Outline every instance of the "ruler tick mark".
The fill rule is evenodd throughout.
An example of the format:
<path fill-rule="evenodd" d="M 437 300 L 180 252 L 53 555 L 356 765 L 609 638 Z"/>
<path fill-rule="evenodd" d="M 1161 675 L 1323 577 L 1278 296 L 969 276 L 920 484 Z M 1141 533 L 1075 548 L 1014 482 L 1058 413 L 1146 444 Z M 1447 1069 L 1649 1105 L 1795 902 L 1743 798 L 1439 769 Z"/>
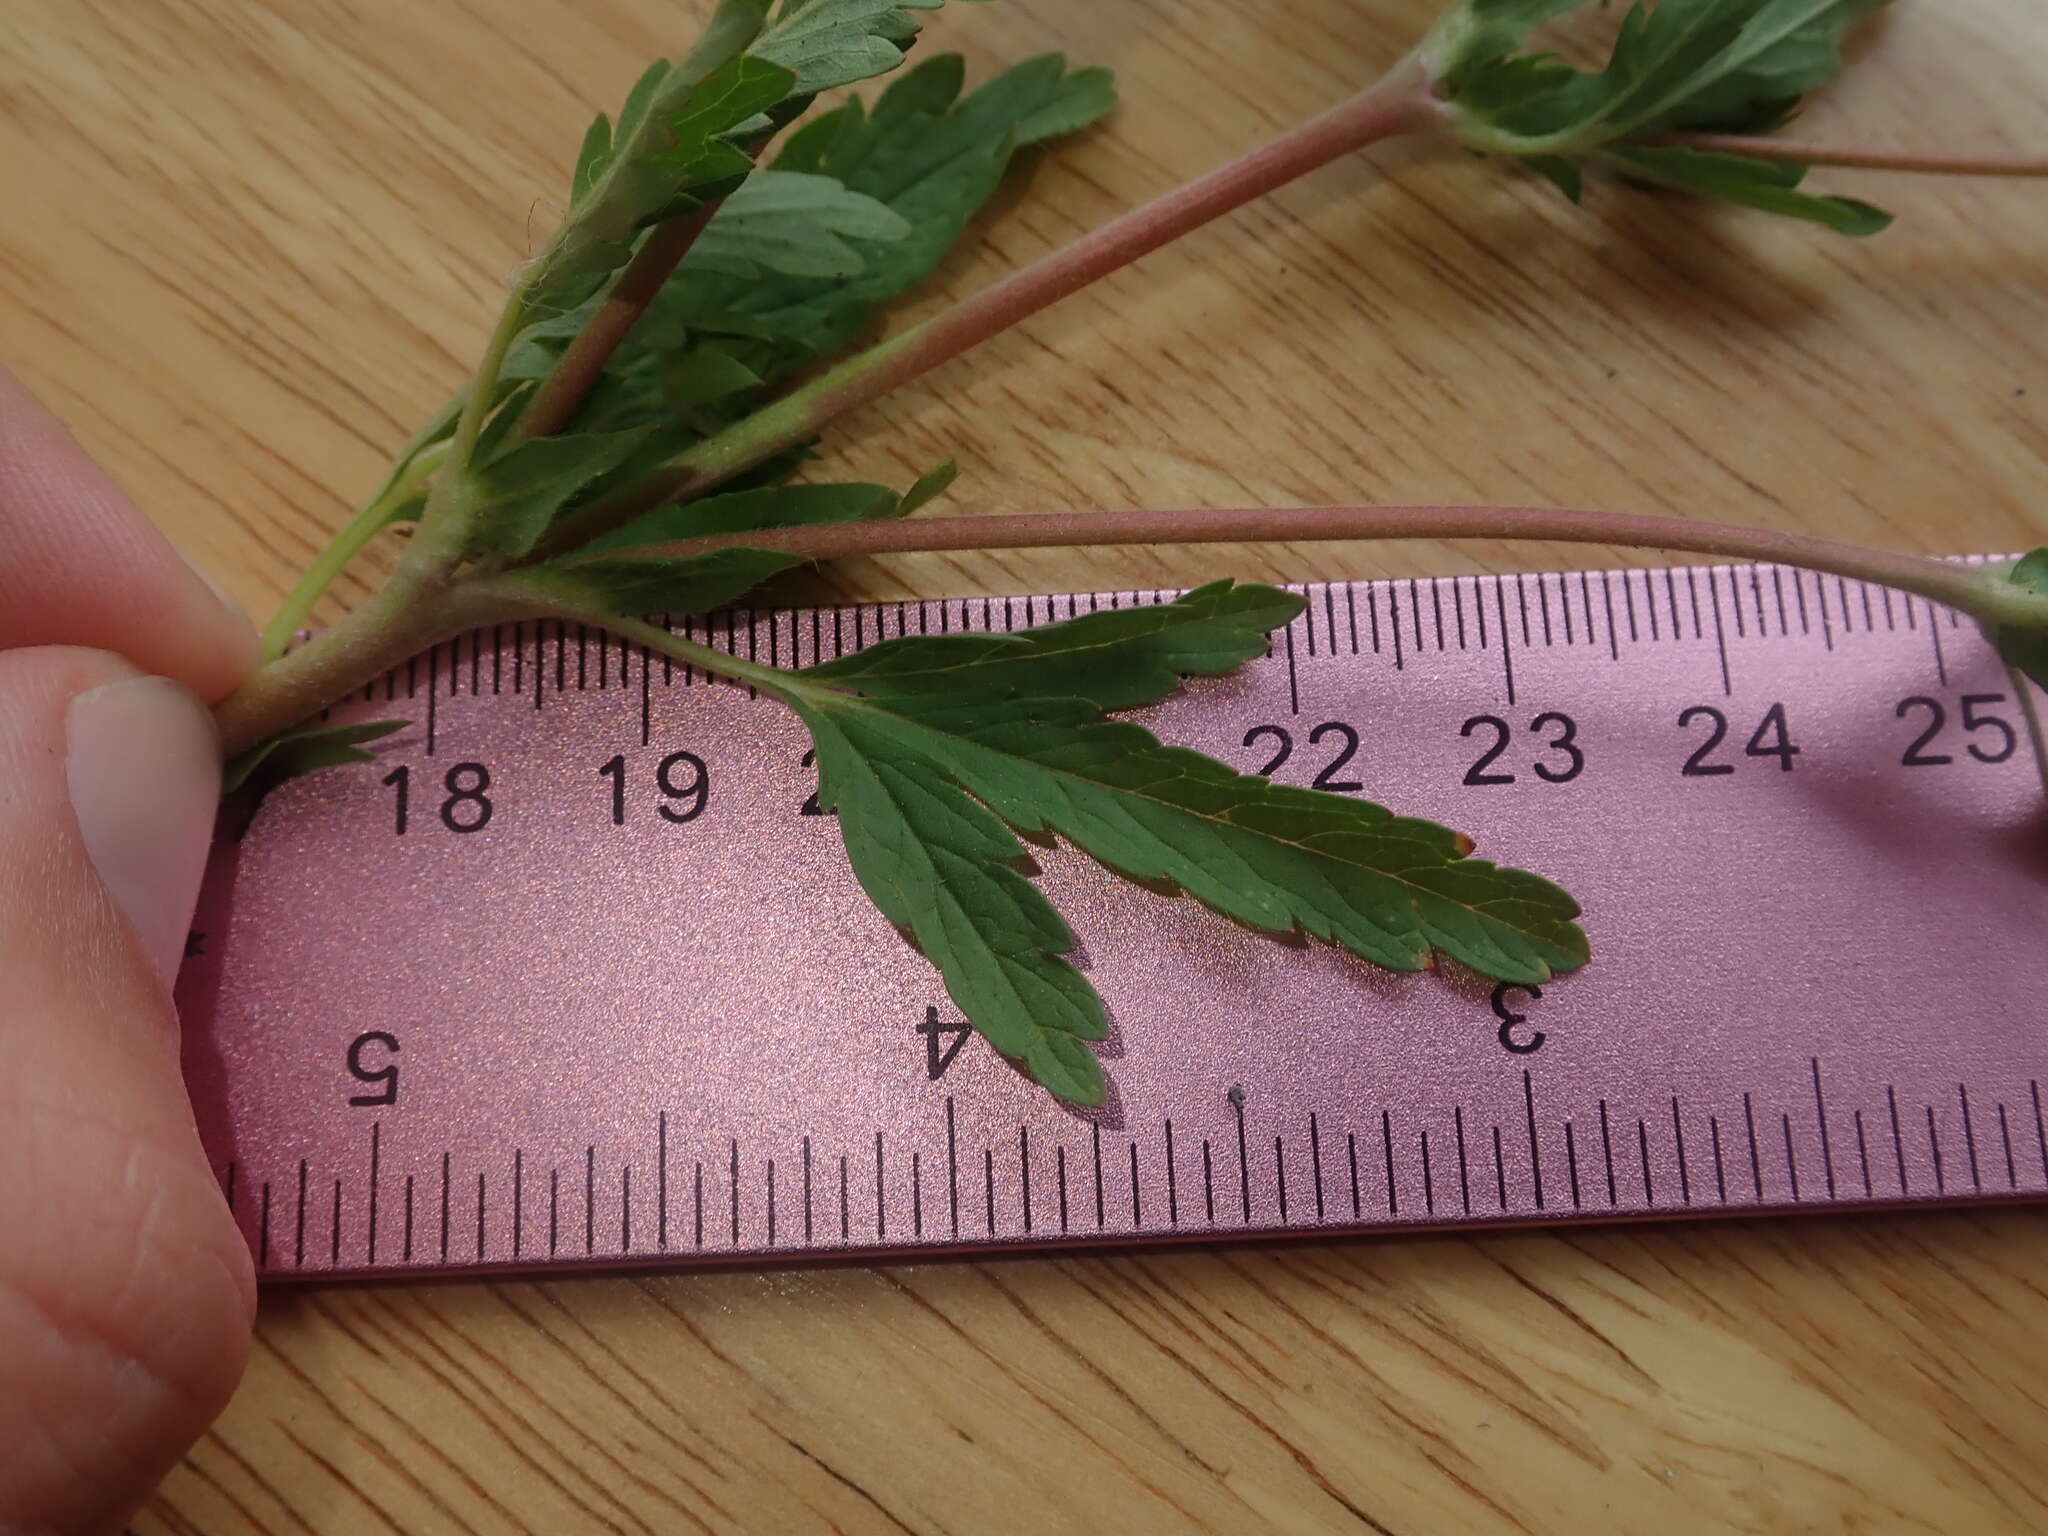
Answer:
<path fill-rule="evenodd" d="M 841 1234 L 842 1241 L 850 1241 L 850 1204 L 848 1159 L 846 1154 L 841 1154 L 838 1159 L 839 1185 L 839 1207 Z"/>
<path fill-rule="evenodd" d="M 1713 573 L 1708 571 L 1708 585 L 1711 602 L 1717 655 L 1722 679 L 1724 697 L 1732 697 L 1732 679 L 1719 594 L 1719 584 Z M 1696 630 L 1699 623 L 1698 597 L 1695 590 L 1692 597 Z M 1689 570 L 1688 575 L 1689 588 L 1692 584 Z"/>
<path fill-rule="evenodd" d="M 1240 1086 L 1232 1090 L 1231 1101 L 1235 1110 L 1236 1130 L 1240 1170 L 1241 1212 L 1244 1223 L 1249 1224 L 1251 1214 L 1250 1205 L 1248 1154 L 1243 1090 Z"/>
<path fill-rule="evenodd" d="M 1284 1160 L 1284 1143 L 1282 1138 L 1278 1135 L 1274 1138 L 1276 1181 L 1280 1220 L 1283 1225 L 1288 1224 L 1288 1206 Z"/>
<path fill-rule="evenodd" d="M 1434 1208 L 1433 1180 L 1428 1131 L 1424 1126 L 1419 1135 L 1426 1213 L 1433 1214 Z"/>
<path fill-rule="evenodd" d="M 1533 1194 L 1536 1208 L 1542 1210 L 1545 1204 L 1542 1174 L 1541 1151 L 1533 1100 L 1533 1080 L 1530 1072 L 1525 1069 L 1523 1073 L 1526 1125 L 1529 1143 Z"/>
<path fill-rule="evenodd" d="M 1390 1117 L 1389 1112 L 1383 1109 L 1381 1117 L 1385 1177 L 1387 1185 L 1387 1202 L 1389 1214 L 1398 1214 L 1398 1199 L 1393 1156 Z"/>
<path fill-rule="evenodd" d="M 1791 1197 L 1795 1203 L 1803 1200 L 1799 1184 L 1794 1138 L 1789 1113 L 1781 1113 L 1781 1121 Z"/>
<path fill-rule="evenodd" d="M 1751 1094 L 1746 1091 L 1743 1095 L 1743 1105 L 1755 1199 L 1760 1204 L 1763 1199 L 1760 1148 L 1756 1128 Z"/>
<path fill-rule="evenodd" d="M 1355 1132 L 1346 1132 L 1347 1159 L 1349 1171 L 1351 1198 L 1354 1217 L 1362 1216 L 1362 1204 L 1358 1173 Z"/>
<path fill-rule="evenodd" d="M 551 1258 L 559 1252 L 559 1169 L 551 1166 L 549 1181 L 549 1227 L 548 1250 Z"/>
<path fill-rule="evenodd" d="M 1169 1117 L 1164 1123 L 1169 1225 L 1178 1228 L 1177 1179 L 1175 1149 L 1172 1121 Z M 1311 1121 L 1313 1135 L 1313 1115 Z"/>
<path fill-rule="evenodd" d="M 1809 1059 L 1820 1142 L 1823 1161 L 1825 1184 L 1829 1199 L 1836 1199 L 1836 1183 L 1829 1134 L 1825 1098 L 1817 1055 Z"/>
<path fill-rule="evenodd" d="M 1581 1189 L 1579 1183 L 1573 1121 L 1568 1117 L 1564 1122 L 1565 1145 L 1567 1156 L 1568 1183 L 1574 1210 L 1582 1209 Z M 1461 1141 L 1461 1187 L 1463 1183 L 1463 1149 Z M 1470 1209 L 1468 1194 L 1465 1198 L 1465 1207 L 1468 1214 Z"/>
<path fill-rule="evenodd" d="M 1458 1161 L 1460 1198 L 1463 1211 L 1468 1216 L 1471 1212 L 1468 1157 L 1463 1125 L 1462 1105 L 1454 1105 L 1454 1135 Z"/>
<path fill-rule="evenodd" d="M 513 1197 L 512 1226 L 513 1236 L 512 1251 L 515 1259 L 523 1256 L 523 1149 L 515 1147 L 513 1161 Z"/>
<path fill-rule="evenodd" d="M 1134 1228 L 1142 1227 L 1141 1190 L 1139 1164 L 1139 1151 L 1137 1143 L 1134 1139 L 1129 1146 L 1130 1173 L 1132 1197 L 1132 1220 Z"/>
<path fill-rule="evenodd" d="M 886 1215 L 884 1149 L 883 1133 L 878 1130 L 874 1137 L 875 1161 L 876 1221 L 878 1240 L 886 1236 Z"/>
<path fill-rule="evenodd" d="M 1901 1123 L 1898 1107 L 1895 1087 L 1887 1085 L 1887 1097 L 1891 1127 L 1894 1140 L 1898 1177 L 1901 1195 L 1910 1193 Z"/>
<path fill-rule="evenodd" d="M 585 1171 L 584 1230 L 586 1255 L 594 1254 L 595 1240 L 595 1210 L 594 1145 L 586 1145 Z"/>
<path fill-rule="evenodd" d="M 1998 1105 L 1998 1117 L 2008 1179 L 2009 1188 L 2018 1189 L 2018 1184 L 2016 1165 L 2009 1128 L 2006 1106 L 2001 1101 Z"/>
<path fill-rule="evenodd" d="M 1717 1198 L 1720 1204 L 1726 1206 L 1728 1199 L 1718 1117 L 1710 1114 L 1709 1119 L 1711 1145 L 1715 1172 Z"/>
<path fill-rule="evenodd" d="M 736 1138 L 730 1138 L 728 1163 L 729 1197 L 728 1203 L 729 1215 L 728 1227 L 731 1245 L 736 1248 L 739 1244 L 740 1212 L 740 1174 L 739 1151 Z"/>
<path fill-rule="evenodd" d="M 1512 706 L 1517 701 L 1512 656 L 1512 647 L 1505 608 L 1503 579 L 1497 574 L 1494 579 L 1495 587 L 1496 611 L 1499 624 L 1503 667 L 1507 702 Z"/>
<path fill-rule="evenodd" d="M 984 1154 L 986 1229 L 991 1237 L 997 1230 L 995 1190 L 993 1171 L 993 1150 L 985 1147 Z"/>
<path fill-rule="evenodd" d="M 1290 715 L 1300 715 L 1299 689 L 1294 638 L 1294 627 L 1291 622 L 1284 630 L 1284 646 L 1288 672 L 1289 702 Z"/>
<path fill-rule="evenodd" d="M 381 1123 L 373 1121 L 370 1138 L 370 1181 L 366 1241 L 367 1262 L 374 1267 L 377 1257 L 379 1201 Z M 232 1211 L 233 1206 L 233 1167 L 231 1164 L 227 1203 Z"/>
<path fill-rule="evenodd" d="M 911 1161 L 913 1200 L 913 1237 L 922 1237 L 921 1191 L 921 1154 L 913 1149 Z"/>
<path fill-rule="evenodd" d="M 632 1248 L 631 1229 L 631 1213 L 632 1209 L 630 1180 L 631 1165 L 626 1164 L 622 1166 L 621 1189 L 621 1254 L 630 1253 Z M 770 1192 L 770 1242 L 773 1240 L 772 1202 L 773 1197 L 772 1168 L 771 1163 Z"/>
<path fill-rule="evenodd" d="M 1934 1107 L 1930 1104 L 1925 1107 L 1927 1130 L 1932 1159 L 1937 1194 L 1946 1193 L 1945 1174 Z"/>
<path fill-rule="evenodd" d="M 1211 1145 L 1208 1139 L 1204 1138 L 1202 1142 L 1202 1157 L 1205 1206 L 1207 1222 L 1213 1227 L 1216 1223 L 1214 1196 Z"/>
<path fill-rule="evenodd" d="M 699 1159 L 694 1162 L 693 1185 L 693 1239 L 695 1248 L 701 1250 L 704 1245 L 703 1161 Z"/>
<path fill-rule="evenodd" d="M 1689 1207 L 1692 1203 L 1689 1174 L 1685 1150 L 1683 1126 L 1678 1096 L 1674 1094 L 1670 1101 L 1671 1114 L 1682 1204 Z"/>
<path fill-rule="evenodd" d="M 667 1116 L 665 1110 L 658 1114 L 657 1169 L 657 1209 L 658 1247 L 665 1252 L 669 1246 L 668 1201 L 668 1182 L 667 1167 L 668 1157 Z"/>
<path fill-rule="evenodd" d="M 805 1241 L 808 1245 L 814 1238 L 813 1211 L 813 1164 L 811 1139 L 807 1133 L 801 1140 L 803 1195 L 803 1220 Z"/>
<path fill-rule="evenodd" d="M 1103 1165 L 1101 1143 L 1101 1128 L 1099 1122 L 1091 1122 L 1091 1132 L 1095 1193 L 1095 1212 L 1098 1230 L 1106 1225 Z"/>
<path fill-rule="evenodd" d="M 1648 1146 L 1646 1122 L 1642 1117 L 1637 1117 L 1639 1156 L 1645 1205 L 1652 1207 L 1656 1204 Z"/>
<path fill-rule="evenodd" d="M 2037 1142 L 2043 1169 L 2044 1181 L 2048 1181 L 2048 1122 L 2044 1122 L 2040 1088 L 2037 1080 L 2030 1080 L 2030 1090 L 2037 1131 Z"/>
<path fill-rule="evenodd" d="M 414 1201 L 414 1176 L 407 1173 L 404 1183 L 404 1227 L 401 1258 L 405 1262 L 410 1263 L 413 1257 Z M 266 1222 L 268 1205 L 268 1184 L 264 1186 Z M 265 1234 L 267 1249 L 267 1230 Z"/>
<path fill-rule="evenodd" d="M 1508 1209 L 1508 1193 L 1505 1177 L 1502 1134 L 1500 1126 L 1496 1123 L 1491 1126 L 1496 1176 L 1497 1199 L 1500 1210 L 1504 1212 Z"/>
<path fill-rule="evenodd" d="M 1030 1176 L 1030 1160 L 1028 1138 L 1028 1127 L 1019 1126 L 1019 1147 L 1021 1187 L 1021 1214 L 1024 1231 L 1028 1234 L 1033 1228 Z"/>
<path fill-rule="evenodd" d="M 1982 1188 L 1977 1150 L 1966 1084 L 1958 1084 L 1958 1093 L 1972 1187 L 1981 1194 Z"/>
<path fill-rule="evenodd" d="M 1310 1145 L 1317 1217 L 1319 1223 L 1325 1219 L 1326 1214 L 1321 1163 L 1318 1121 L 1316 1114 L 1312 1111 L 1309 1117 Z M 1171 1149 L 1170 1128 L 1169 1121 L 1169 1166 Z M 1169 1168 L 1169 1191 L 1171 1189 L 1170 1166 Z"/>
<path fill-rule="evenodd" d="M 338 1267 L 340 1260 L 342 1217 L 342 1194 L 343 1180 L 337 1177 L 333 1182 L 330 1242 L 330 1264 Z"/>
<path fill-rule="evenodd" d="M 1866 1198 L 1874 1197 L 1874 1189 L 1861 1109 L 1857 1108 L 1853 1113 L 1853 1122 L 1855 1127 L 1862 1180 Z"/>
<path fill-rule="evenodd" d="M 948 1183 L 951 1233 L 957 1238 L 960 1232 L 960 1211 L 958 1181 L 957 1134 L 954 1097 L 949 1094 L 945 1100 L 948 1171 Z"/>
<path fill-rule="evenodd" d="M 1062 1234 L 1067 1233 L 1070 1229 L 1067 1187 L 1065 1147 L 1063 1143 L 1056 1146 L 1056 1171 L 1060 1227 Z"/>
<path fill-rule="evenodd" d="M 1618 1205 L 1617 1181 L 1613 1155 L 1608 1106 L 1604 1097 L 1598 1104 L 1602 1145 L 1606 1176 L 1607 1197 L 1611 1208 Z"/>

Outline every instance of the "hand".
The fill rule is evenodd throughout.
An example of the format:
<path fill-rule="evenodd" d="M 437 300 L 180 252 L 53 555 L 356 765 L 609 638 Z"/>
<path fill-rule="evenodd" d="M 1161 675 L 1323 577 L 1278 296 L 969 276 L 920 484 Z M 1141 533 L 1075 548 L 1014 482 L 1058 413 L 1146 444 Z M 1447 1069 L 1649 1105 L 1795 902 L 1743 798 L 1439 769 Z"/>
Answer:
<path fill-rule="evenodd" d="M 253 633 L 90 462 L 60 424 L 0 369 L 0 1534 L 115 1530 L 224 1405 L 246 1361 L 254 1296 L 251 1262 L 202 1153 L 179 1069 L 177 1024 L 170 996 L 208 844 L 218 791 L 219 749 L 207 711 L 254 663 Z"/>

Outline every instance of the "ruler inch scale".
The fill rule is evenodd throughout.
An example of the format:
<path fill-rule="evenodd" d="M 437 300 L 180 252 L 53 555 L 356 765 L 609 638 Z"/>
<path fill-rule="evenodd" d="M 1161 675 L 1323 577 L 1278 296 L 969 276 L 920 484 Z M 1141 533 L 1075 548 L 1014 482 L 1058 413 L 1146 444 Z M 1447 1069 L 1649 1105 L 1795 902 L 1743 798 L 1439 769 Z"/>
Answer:
<path fill-rule="evenodd" d="M 298 781 L 272 794 L 242 839 L 217 843 L 179 987 L 188 1082 L 225 1195 L 267 1279 L 986 1251 L 1427 1228 L 1879 1208 L 2048 1198 L 2048 948 L 2033 941 L 2048 875 L 2041 769 L 2014 684 L 1974 626 L 1925 600 L 1788 568 L 1727 566 L 1317 584 L 1264 658 L 1129 717 L 1247 771 L 1373 799 L 1471 832 L 1482 854 L 1553 876 L 1584 902 L 1594 963 L 1539 987 L 1498 987 L 1456 969 L 1396 977 L 1326 947 L 1251 933 L 1184 899 L 1127 884 L 1062 844 L 1033 854 L 1112 1018 L 1109 1104 L 1091 1113 L 1058 1104 L 971 1037 L 931 968 L 866 902 L 816 801 L 805 736 L 783 710 L 685 665 L 577 624 L 530 620 L 454 639 L 376 681 L 335 715 L 410 719 L 370 767 Z M 715 614 L 675 626 L 695 639 L 774 665 L 805 665 L 902 634 L 1019 628 L 1173 594 L 1120 592 Z"/>

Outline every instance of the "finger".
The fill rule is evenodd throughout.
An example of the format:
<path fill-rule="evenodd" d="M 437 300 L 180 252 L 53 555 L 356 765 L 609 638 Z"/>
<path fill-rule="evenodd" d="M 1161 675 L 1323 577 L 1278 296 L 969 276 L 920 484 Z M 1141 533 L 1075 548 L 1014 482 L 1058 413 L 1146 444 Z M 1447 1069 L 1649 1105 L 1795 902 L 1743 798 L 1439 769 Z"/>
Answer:
<path fill-rule="evenodd" d="M 80 645 L 113 651 L 131 658 L 146 670 L 179 680 L 211 702 L 224 695 L 248 673 L 256 658 L 252 626 L 163 536 L 89 458 L 61 422 L 4 369 L 0 369 L 0 649 L 29 645 Z"/>
<path fill-rule="evenodd" d="M 0 1531 L 113 1531 L 224 1404 L 246 1359 L 253 1294 L 250 1260 L 201 1149 L 182 1082 L 169 988 L 202 870 L 218 785 L 218 752 L 210 716 L 191 692 L 105 653 L 39 647 L 0 654 L 0 1061 L 0 1422 Z"/>

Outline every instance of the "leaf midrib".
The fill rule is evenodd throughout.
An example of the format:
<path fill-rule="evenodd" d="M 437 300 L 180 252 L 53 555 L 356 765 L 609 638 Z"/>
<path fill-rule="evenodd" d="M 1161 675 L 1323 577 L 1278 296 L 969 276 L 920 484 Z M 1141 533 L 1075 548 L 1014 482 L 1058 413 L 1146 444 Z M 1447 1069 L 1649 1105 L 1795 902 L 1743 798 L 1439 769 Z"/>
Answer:
<path fill-rule="evenodd" d="M 868 713 L 922 735 L 1026 765 L 1040 773 L 1145 802 L 1213 826 L 1264 839 L 1311 857 L 1369 871 L 1425 898 L 1447 902 L 1477 919 L 1495 924 L 1536 944 L 1549 947 L 1556 941 L 1457 899 L 1431 890 L 1399 874 L 1368 865 L 1340 859 L 1328 852 L 1293 839 L 1254 829 L 1222 817 L 1205 814 L 1167 800 L 1103 782 L 1066 769 L 1049 766 L 1034 759 L 1002 751 L 922 723 L 854 695 L 822 690 L 818 703 L 824 708 L 844 708 Z M 1063 831 L 1059 834 L 1072 844 L 1075 840 Z"/>

